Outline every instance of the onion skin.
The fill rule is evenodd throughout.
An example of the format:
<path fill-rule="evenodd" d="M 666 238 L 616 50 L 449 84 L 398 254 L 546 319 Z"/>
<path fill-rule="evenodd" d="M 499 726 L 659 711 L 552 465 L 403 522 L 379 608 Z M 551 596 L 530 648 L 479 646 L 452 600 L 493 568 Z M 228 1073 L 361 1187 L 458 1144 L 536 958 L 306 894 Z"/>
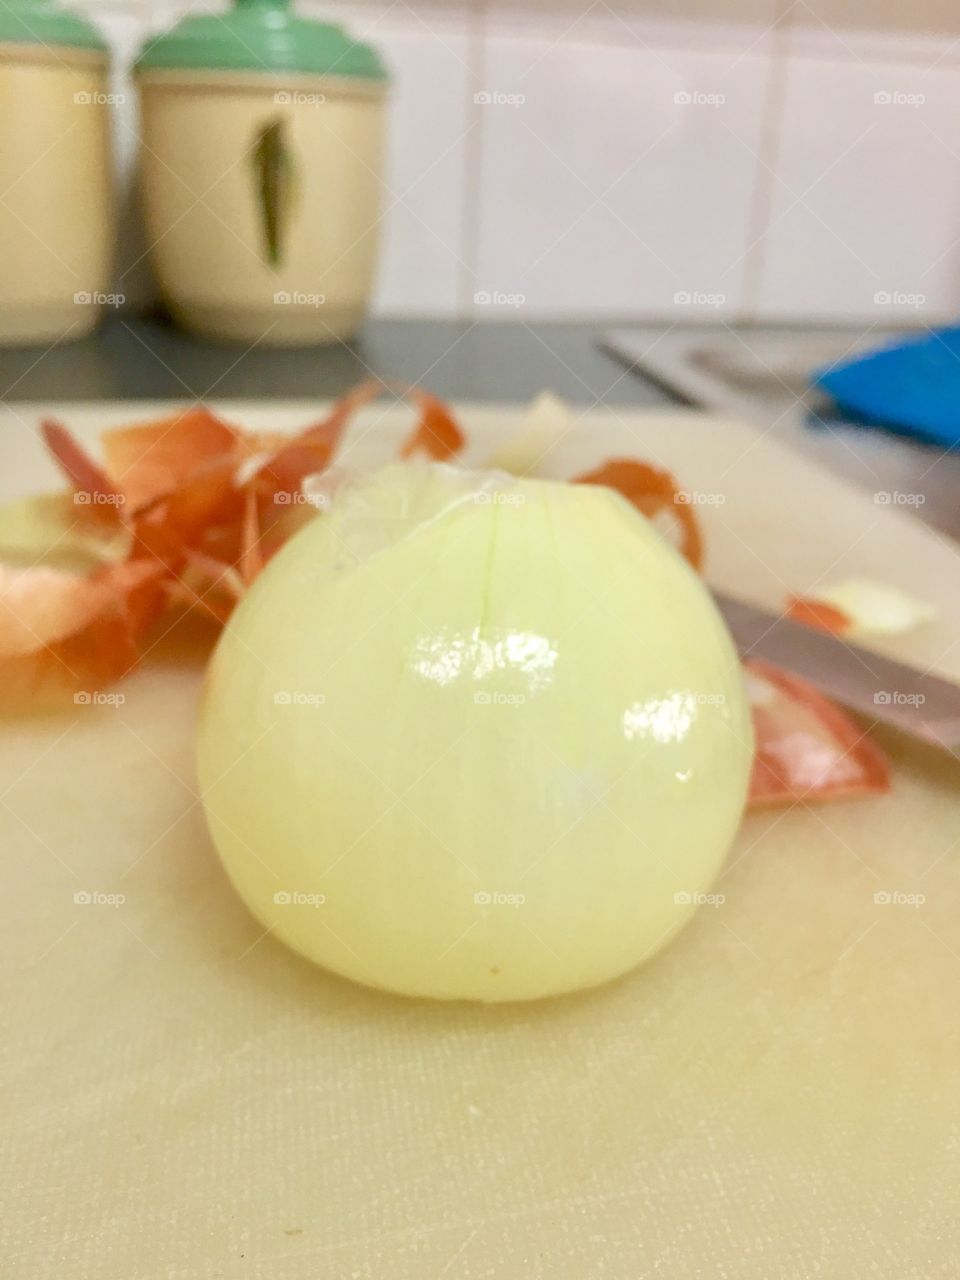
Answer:
<path fill-rule="evenodd" d="M 482 482 L 453 468 L 406 466 L 382 472 L 296 535 L 271 562 L 231 618 L 210 665 L 199 734 L 199 776 L 212 837 L 234 886 L 263 925 L 302 955 L 359 982 L 413 996 L 490 1001 L 527 1000 L 592 986 L 620 975 L 657 951 L 688 919 L 722 865 L 743 811 L 752 757 L 750 717 L 736 652 L 704 586 L 649 522 L 608 489 L 500 477 Z"/>

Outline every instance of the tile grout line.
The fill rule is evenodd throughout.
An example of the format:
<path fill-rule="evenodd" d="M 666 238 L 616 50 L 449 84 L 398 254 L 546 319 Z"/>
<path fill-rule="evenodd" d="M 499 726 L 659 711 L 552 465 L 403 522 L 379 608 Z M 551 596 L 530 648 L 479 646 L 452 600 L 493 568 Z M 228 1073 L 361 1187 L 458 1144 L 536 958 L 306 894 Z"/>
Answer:
<path fill-rule="evenodd" d="M 455 306 L 455 318 L 466 321 L 474 318 L 473 296 L 475 292 L 481 236 L 481 206 L 483 191 L 482 171 L 485 131 L 485 113 L 473 100 L 469 85 L 470 99 L 467 107 L 477 115 L 477 126 L 466 135 L 462 161 L 463 209 L 461 221 L 460 254 L 461 262 Z M 469 61 L 473 76 L 473 87 L 482 87 L 488 64 L 488 0 L 473 0 L 468 12 L 469 34 Z"/>
<path fill-rule="evenodd" d="M 755 323 L 759 312 L 760 290 L 766 262 L 766 247 L 765 238 L 772 208 L 774 183 L 784 140 L 786 92 L 791 66 L 788 25 L 788 0 L 781 0 L 779 13 L 771 37 L 764 105 L 765 122 L 758 161 L 758 172 L 747 223 L 747 243 L 751 246 L 743 266 L 741 304 L 737 311 L 737 320 L 743 323 Z"/>

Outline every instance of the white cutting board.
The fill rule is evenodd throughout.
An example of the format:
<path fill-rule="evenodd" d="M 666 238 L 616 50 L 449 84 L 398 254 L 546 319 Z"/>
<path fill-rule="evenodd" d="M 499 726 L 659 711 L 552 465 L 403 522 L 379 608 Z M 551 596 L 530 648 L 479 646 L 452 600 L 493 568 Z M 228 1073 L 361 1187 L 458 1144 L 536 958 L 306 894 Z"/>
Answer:
<path fill-rule="evenodd" d="M 309 966 L 263 935 L 225 883 L 204 831 L 193 784 L 192 736 L 202 659 L 195 628 L 177 628 L 122 690 L 125 702 L 6 724 L 0 733 L 3 912 L 0 994 L 5 1017 L 1 1250 L 5 1280 L 242 1280 L 398 1280 L 724 1278 L 928 1280 L 960 1274 L 954 1199 L 960 1168 L 957 1068 L 960 1045 L 960 765 L 888 734 L 896 787 L 889 798 L 749 817 L 718 887 L 723 904 L 703 909 L 679 939 L 649 966 L 602 990 L 528 1007 L 455 1007 L 407 1001 L 363 990 Z M 903 513 L 854 491 L 745 426 L 688 412 L 620 413 L 588 413 L 551 457 L 548 473 L 568 476 L 613 455 L 648 457 L 674 469 L 689 489 L 724 499 L 702 507 L 711 581 L 749 599 L 778 608 L 786 594 L 850 572 L 879 576 L 938 604 L 940 621 L 884 649 L 960 680 L 960 577 L 956 550 Z M 0 417 L 0 498 L 50 485 L 53 475 L 35 439 L 36 408 L 14 407 Z M 346 457 L 358 466 L 388 457 L 407 420 L 391 407 L 364 415 Z M 156 407 L 85 406 L 54 411 L 92 442 L 99 427 L 149 417 Z M 517 416 L 508 409 L 463 408 L 478 465 Z M 315 405 L 230 406 L 223 411 L 249 426 L 295 426 L 316 416 Z"/>

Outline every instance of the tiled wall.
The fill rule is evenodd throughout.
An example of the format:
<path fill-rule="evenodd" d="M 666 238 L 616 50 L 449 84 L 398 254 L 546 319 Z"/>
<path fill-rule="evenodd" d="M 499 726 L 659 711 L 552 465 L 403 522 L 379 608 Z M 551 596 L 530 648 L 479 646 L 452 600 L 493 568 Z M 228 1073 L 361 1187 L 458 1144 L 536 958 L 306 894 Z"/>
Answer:
<path fill-rule="evenodd" d="M 301 9 L 338 18 L 380 46 L 395 76 L 384 247 L 376 308 L 382 314 L 686 319 L 698 314 L 774 318 L 853 316 L 884 322 L 896 311 L 930 321 L 960 312 L 960 8 L 950 0 L 821 0 L 816 5 L 780 0 L 407 0 L 309 3 Z M 85 6 L 114 39 L 121 60 L 184 7 L 137 0 L 86 0 Z M 143 250 L 132 217 L 125 230 L 123 289 L 134 300 L 150 291 L 145 262 L 128 269 Z M 133 95 L 117 113 L 118 149 L 128 188 L 136 149 Z"/>

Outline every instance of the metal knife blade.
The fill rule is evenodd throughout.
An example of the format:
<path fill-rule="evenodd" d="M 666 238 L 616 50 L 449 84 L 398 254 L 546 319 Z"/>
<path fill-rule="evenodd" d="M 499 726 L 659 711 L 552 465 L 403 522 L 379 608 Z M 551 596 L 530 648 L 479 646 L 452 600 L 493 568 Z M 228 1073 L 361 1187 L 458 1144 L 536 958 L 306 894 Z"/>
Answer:
<path fill-rule="evenodd" d="M 825 694 L 871 720 L 886 724 L 950 752 L 960 751 L 960 686 L 863 648 L 837 636 L 812 629 L 715 591 L 713 595 L 742 656 L 766 660 L 811 682 Z"/>

